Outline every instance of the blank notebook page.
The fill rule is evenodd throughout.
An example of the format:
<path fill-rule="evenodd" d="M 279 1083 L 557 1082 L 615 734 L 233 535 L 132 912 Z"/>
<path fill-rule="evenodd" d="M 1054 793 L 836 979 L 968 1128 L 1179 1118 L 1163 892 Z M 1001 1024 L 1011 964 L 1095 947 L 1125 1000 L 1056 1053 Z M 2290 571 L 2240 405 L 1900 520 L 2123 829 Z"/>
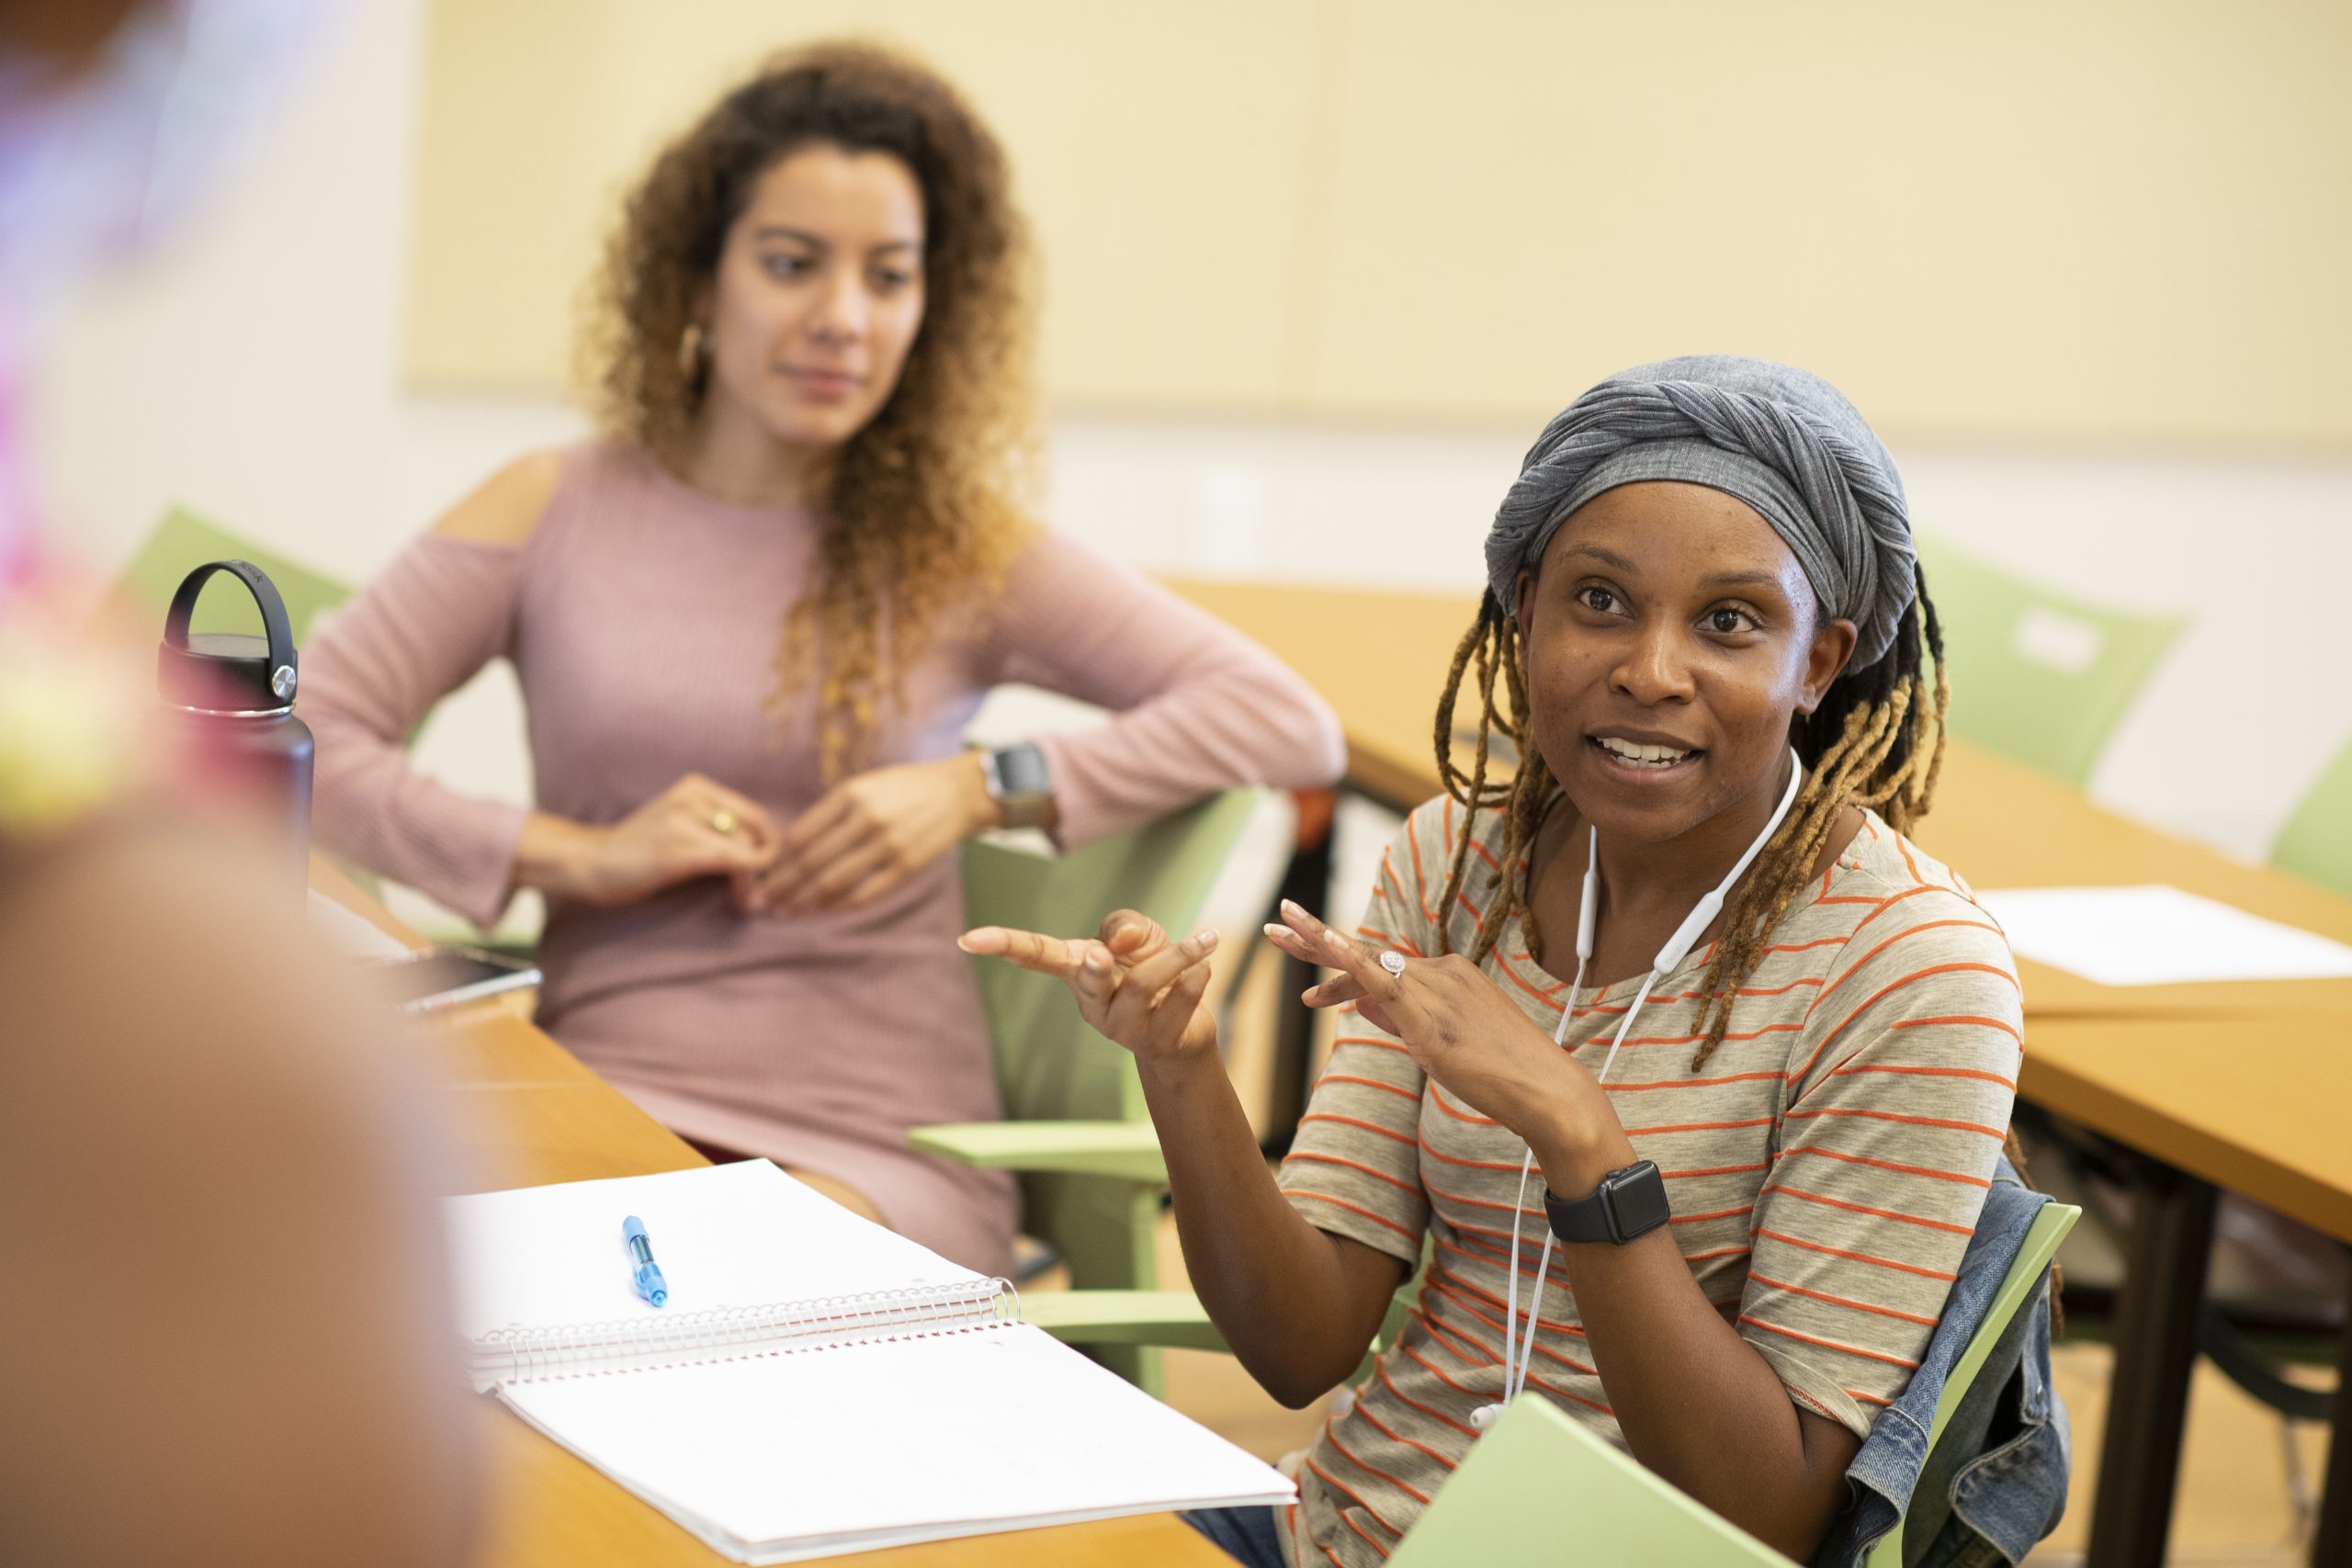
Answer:
<path fill-rule="evenodd" d="M 1002 1326 L 676 1368 L 511 1384 L 503 1395 L 522 1416 L 581 1451 L 636 1492 L 741 1543 L 791 1542 L 759 1560 L 814 1554 L 839 1538 L 876 1534 L 897 1541 L 960 1533 L 972 1522 L 1039 1523 L 1131 1512 L 1156 1505 L 1288 1500 L 1280 1475 L 1031 1325 Z"/>

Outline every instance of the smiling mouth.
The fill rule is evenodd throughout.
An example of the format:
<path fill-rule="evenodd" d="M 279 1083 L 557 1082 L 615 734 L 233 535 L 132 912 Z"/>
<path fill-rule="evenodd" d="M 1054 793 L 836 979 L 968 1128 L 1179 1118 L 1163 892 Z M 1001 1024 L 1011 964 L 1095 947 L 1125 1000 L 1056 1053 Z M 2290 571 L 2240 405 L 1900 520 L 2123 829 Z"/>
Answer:
<path fill-rule="evenodd" d="M 1685 748 L 1628 740 L 1617 737 L 1587 737 L 1588 744 L 1597 750 L 1613 765 L 1636 772 L 1664 773 L 1693 761 L 1704 755 L 1703 749 Z"/>

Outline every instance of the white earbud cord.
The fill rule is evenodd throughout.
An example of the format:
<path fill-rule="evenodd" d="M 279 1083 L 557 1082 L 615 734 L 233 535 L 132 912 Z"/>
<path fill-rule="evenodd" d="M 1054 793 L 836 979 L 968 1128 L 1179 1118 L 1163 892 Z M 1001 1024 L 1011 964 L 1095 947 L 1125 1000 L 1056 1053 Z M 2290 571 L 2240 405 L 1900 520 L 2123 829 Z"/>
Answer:
<path fill-rule="evenodd" d="M 1514 1360 L 1514 1341 L 1518 1335 L 1518 1280 L 1522 1213 L 1533 1158 L 1531 1145 L 1523 1157 L 1519 1188 L 1514 1205 L 1514 1220 L 1508 1286 L 1505 1355 L 1505 1382 L 1501 1400 L 1473 1412 L 1473 1424 L 1482 1429 L 1523 1387 L 1532 1364 L 1533 1340 L 1539 1317 L 1542 1295 L 1556 1238 L 1546 1224 L 1545 1242 L 1529 1306 L 1523 1347 L 1518 1349 Z M 1585 965 L 1582 954 L 1555 1037 L 1555 1045 L 1563 1044 L 1566 1028 L 1574 1011 L 1574 994 L 1582 987 Z"/>
<path fill-rule="evenodd" d="M 1802 762 L 1791 750 L 1791 778 L 1770 819 L 1718 886 L 1702 899 L 1659 953 L 1615 1033 L 1595 1081 L 1605 1085 L 1617 1055 L 1658 979 L 1679 964 L 1720 912 L 1728 892 L 1753 863 L 1791 810 L 1803 779 Z M 1557 1237 L 1547 1222 L 1545 1241 L 1527 1314 L 1522 1344 L 1518 1328 L 1518 1281 L 1522 1211 L 1533 1162 L 1532 1145 L 1524 1154 L 1515 1208 L 1509 1277 L 1504 1367 L 1505 1380 L 1501 1399 L 1472 1411 L 1472 1425 L 1482 1432 L 1523 1389 L 1530 1372 L 1543 1292 Z M 1555 1037 L 1555 1045 L 1563 1043 L 1595 944 L 1599 893 L 1597 828 L 1588 840 L 1588 863 L 1580 889 L 1576 971 Z"/>

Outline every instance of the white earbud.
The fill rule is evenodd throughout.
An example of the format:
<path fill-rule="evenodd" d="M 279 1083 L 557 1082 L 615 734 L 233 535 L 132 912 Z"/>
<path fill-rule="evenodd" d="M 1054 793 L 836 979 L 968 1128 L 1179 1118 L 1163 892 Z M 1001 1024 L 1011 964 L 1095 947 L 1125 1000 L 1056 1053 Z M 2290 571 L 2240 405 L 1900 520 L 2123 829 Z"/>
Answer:
<path fill-rule="evenodd" d="M 1652 968 L 1658 973 L 1669 972 L 1682 962 L 1702 935 L 1720 914 L 1724 900 L 1721 888 L 1707 893 L 1657 953 Z"/>
<path fill-rule="evenodd" d="M 1598 904 L 1597 829 L 1589 840 L 1589 862 L 1580 897 L 1576 948 L 1578 963 L 1580 986 L 1582 970 L 1591 957 L 1596 943 Z"/>

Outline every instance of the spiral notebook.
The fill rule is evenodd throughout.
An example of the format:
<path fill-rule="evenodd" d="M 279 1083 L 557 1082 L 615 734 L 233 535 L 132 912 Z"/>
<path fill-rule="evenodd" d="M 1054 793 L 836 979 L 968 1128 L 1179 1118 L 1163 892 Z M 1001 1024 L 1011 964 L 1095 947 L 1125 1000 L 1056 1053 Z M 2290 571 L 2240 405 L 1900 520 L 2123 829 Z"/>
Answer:
<path fill-rule="evenodd" d="M 448 1201 L 461 1325 L 474 1384 L 737 1562 L 774 1563 L 963 1535 L 1162 1510 L 1292 1501 L 1295 1489 L 1278 1472 L 1021 1320 L 1017 1293 L 831 1203 L 763 1160 L 656 1175 L 493 1192 Z M 620 1225 L 632 1213 L 642 1218 L 673 1299 L 658 1310 L 636 1297 Z"/>

